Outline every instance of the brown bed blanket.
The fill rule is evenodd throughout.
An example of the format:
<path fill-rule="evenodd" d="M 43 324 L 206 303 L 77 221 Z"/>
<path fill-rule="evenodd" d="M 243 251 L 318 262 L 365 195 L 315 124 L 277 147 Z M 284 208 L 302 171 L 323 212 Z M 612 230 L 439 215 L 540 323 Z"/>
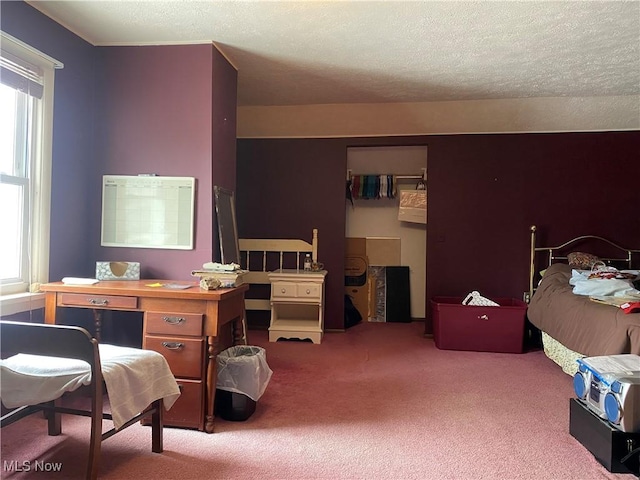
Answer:
<path fill-rule="evenodd" d="M 529 321 L 540 330 L 546 333 L 569 349 L 586 356 L 594 356 L 627 353 L 640 354 L 640 313 L 626 313 L 620 308 L 591 301 L 587 296 L 573 294 L 569 281 L 572 268 L 568 264 L 557 263 L 550 266 L 546 271 L 541 282 L 531 300 L 527 313 Z"/>

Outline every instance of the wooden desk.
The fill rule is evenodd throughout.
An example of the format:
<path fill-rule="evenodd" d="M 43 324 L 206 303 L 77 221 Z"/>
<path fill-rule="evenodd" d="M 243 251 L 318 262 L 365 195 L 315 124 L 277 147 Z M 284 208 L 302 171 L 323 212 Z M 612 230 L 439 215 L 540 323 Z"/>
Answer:
<path fill-rule="evenodd" d="M 143 312 L 144 318 L 143 335 L 143 348 L 158 351 L 166 357 L 183 393 L 170 411 L 164 413 L 164 425 L 200 429 L 212 434 L 214 426 L 214 407 L 217 376 L 217 354 L 242 340 L 242 322 L 244 314 L 244 292 L 249 288 L 246 284 L 238 287 L 209 291 L 201 290 L 195 282 L 173 282 L 194 284 L 190 288 L 182 290 L 146 286 L 155 283 L 173 283 L 166 280 L 141 280 L 137 281 L 101 281 L 93 285 L 66 285 L 61 282 L 43 284 L 40 288 L 45 292 L 45 323 L 56 324 L 57 307 L 72 308 L 91 308 L 94 312 L 98 336 L 100 331 L 101 312 L 105 310 Z"/>

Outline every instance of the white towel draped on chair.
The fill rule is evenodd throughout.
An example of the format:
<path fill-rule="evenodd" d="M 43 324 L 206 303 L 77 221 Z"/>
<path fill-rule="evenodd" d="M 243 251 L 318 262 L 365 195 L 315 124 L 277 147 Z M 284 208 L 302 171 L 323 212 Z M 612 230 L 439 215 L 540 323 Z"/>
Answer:
<path fill-rule="evenodd" d="M 105 382 L 115 429 L 119 428 L 130 419 L 142 411 L 155 400 L 162 398 L 166 410 L 174 404 L 180 394 L 180 390 L 165 358 L 160 354 L 154 351 L 103 344 L 99 344 L 99 351 L 103 377 Z M 89 364 L 83 361 L 64 358 L 22 354 L 18 354 L 0 361 L 1 382 L 0 397 L 8 409 L 50 401 L 91 382 L 91 374 Z"/>

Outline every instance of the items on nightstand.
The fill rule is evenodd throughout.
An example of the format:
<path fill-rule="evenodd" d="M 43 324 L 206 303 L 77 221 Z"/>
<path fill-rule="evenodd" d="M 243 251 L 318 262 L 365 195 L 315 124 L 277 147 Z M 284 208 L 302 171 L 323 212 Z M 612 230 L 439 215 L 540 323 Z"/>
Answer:
<path fill-rule="evenodd" d="M 303 270 L 306 271 L 311 271 L 312 269 L 312 262 L 311 255 L 307 253 L 305 256 L 303 266 Z"/>

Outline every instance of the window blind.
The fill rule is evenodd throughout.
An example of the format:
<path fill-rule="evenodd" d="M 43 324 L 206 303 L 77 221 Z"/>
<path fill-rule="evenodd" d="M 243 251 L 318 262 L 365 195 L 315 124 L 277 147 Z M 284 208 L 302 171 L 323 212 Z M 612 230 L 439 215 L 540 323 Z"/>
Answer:
<path fill-rule="evenodd" d="M 44 76 L 42 68 L 31 64 L 22 59 L 14 56 L 2 49 L 0 56 L 0 83 L 20 91 L 36 98 L 41 99 L 43 94 L 44 86 Z"/>

